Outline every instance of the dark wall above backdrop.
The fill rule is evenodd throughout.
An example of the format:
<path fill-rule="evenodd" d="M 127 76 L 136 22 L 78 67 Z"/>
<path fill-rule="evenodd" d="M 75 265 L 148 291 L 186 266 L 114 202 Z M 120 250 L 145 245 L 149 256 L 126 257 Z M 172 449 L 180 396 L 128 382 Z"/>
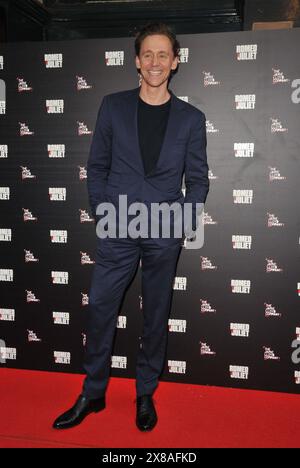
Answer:
<path fill-rule="evenodd" d="M 300 0 L 148 0 L 100 0 L 96 1 L 80 0 L 0 0 L 0 42 L 61 40 L 93 38 L 129 37 L 134 35 L 139 26 L 150 20 L 161 20 L 171 25 L 177 34 L 186 34 L 224 32 L 251 30 L 254 22 L 265 22 L 292 21 L 294 27 L 300 27 Z"/>
<path fill-rule="evenodd" d="M 141 25 L 150 20 L 161 20 L 171 25 L 177 34 L 186 34 L 224 32 L 251 30 L 254 22 L 292 21 L 295 28 L 300 26 L 300 0 L 148 0 L 107 0 L 103 1 L 73 0 L 0 0 L 0 42 L 62 40 L 92 38 L 131 37 Z"/>
<path fill-rule="evenodd" d="M 196 0 L 138 0 L 94 2 L 63 1 L 11 0 L 0 0 L 0 5 L 3 9 L 3 21 L 6 26 L 6 41 L 45 40 L 58 40 L 113 37 L 125 37 L 132 36 L 140 25 L 150 20 L 162 20 L 173 26 L 178 34 L 185 34 L 207 32 L 216 32 L 237 31 L 242 29 L 242 16 L 244 0 L 206 0 L 200 2 Z"/>
<path fill-rule="evenodd" d="M 246 0 L 244 4 L 244 30 L 251 30 L 254 22 L 268 22 L 289 21 L 293 21 L 293 27 L 300 27 L 300 0 Z"/>

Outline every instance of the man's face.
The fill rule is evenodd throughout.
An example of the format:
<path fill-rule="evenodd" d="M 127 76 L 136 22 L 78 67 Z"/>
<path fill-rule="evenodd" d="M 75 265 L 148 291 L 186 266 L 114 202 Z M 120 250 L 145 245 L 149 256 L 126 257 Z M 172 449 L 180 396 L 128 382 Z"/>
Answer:
<path fill-rule="evenodd" d="M 148 35 L 142 42 L 139 57 L 136 55 L 136 67 L 139 68 L 144 81 L 150 86 L 155 87 L 161 86 L 169 77 L 171 70 L 175 70 L 177 68 L 178 58 L 174 58 L 172 46 L 170 39 L 164 35 L 156 34 L 158 35 Z"/>

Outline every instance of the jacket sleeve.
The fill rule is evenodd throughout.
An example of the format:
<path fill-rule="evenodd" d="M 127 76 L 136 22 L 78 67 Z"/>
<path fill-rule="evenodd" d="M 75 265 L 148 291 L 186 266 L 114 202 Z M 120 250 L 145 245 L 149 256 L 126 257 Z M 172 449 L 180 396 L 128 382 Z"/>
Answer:
<path fill-rule="evenodd" d="M 209 189 L 208 166 L 206 149 L 207 145 L 206 126 L 206 116 L 201 112 L 199 112 L 191 130 L 185 162 L 185 182 L 186 190 L 184 203 L 192 203 L 192 228 L 195 232 L 197 225 L 197 215 L 201 214 L 202 209 L 198 214 L 196 208 L 196 203 L 205 203 Z"/>
<path fill-rule="evenodd" d="M 112 138 L 112 127 L 109 109 L 108 96 L 104 96 L 99 109 L 89 154 L 87 165 L 87 185 L 89 200 L 89 202 L 93 216 L 95 217 L 98 204 L 104 201 L 104 196 L 106 183 L 110 168 L 111 162 Z"/>

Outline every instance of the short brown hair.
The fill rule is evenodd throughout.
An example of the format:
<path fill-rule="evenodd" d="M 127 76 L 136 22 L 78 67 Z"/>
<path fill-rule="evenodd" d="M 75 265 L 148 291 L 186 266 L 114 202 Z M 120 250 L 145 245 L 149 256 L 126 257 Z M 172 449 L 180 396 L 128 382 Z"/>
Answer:
<path fill-rule="evenodd" d="M 147 36 L 152 35 L 158 34 L 167 36 L 171 42 L 173 51 L 174 57 L 180 57 L 180 46 L 179 42 L 176 38 L 176 36 L 172 29 L 167 24 L 160 22 L 149 22 L 144 25 L 136 35 L 134 44 L 135 48 L 135 55 L 139 57 L 142 42 Z M 171 75 L 177 72 L 178 66 L 175 70 L 171 70 Z M 137 72 L 140 72 L 139 68 Z"/>

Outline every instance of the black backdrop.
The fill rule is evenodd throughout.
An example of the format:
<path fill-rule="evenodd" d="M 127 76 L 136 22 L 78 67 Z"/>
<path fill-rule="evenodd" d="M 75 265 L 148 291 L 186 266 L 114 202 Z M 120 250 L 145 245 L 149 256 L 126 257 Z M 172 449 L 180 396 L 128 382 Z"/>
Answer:
<path fill-rule="evenodd" d="M 205 209 L 205 245 L 200 251 L 183 249 L 177 269 L 171 315 L 167 359 L 162 379 L 170 381 L 292 392 L 299 392 L 300 365 L 292 361 L 292 343 L 300 333 L 299 210 L 299 100 L 300 75 L 299 50 L 300 30 L 228 33 L 179 36 L 182 49 L 179 71 L 169 85 L 176 95 L 204 111 L 207 119 L 208 152 L 211 186 Z M 86 185 L 86 163 L 97 113 L 103 95 L 137 86 L 139 82 L 134 63 L 133 38 L 8 44 L 0 48 L 0 277 L 0 312 L 1 366 L 68 372 L 82 372 L 85 316 L 95 249 L 95 229 L 88 204 Z M 113 353 L 112 376 L 134 377 L 136 355 L 142 323 L 142 301 L 140 290 L 139 270 L 122 304 Z"/>

